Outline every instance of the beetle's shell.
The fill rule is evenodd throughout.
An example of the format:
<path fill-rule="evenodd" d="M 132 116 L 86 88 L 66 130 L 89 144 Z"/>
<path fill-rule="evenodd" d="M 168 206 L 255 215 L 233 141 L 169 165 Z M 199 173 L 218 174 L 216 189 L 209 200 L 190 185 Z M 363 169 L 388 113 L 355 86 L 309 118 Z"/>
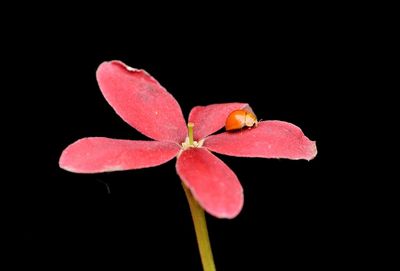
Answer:
<path fill-rule="evenodd" d="M 228 116 L 226 120 L 225 127 L 226 130 L 229 131 L 241 129 L 246 126 L 247 127 L 252 127 L 257 125 L 258 124 L 256 116 L 252 113 L 242 109 L 238 110 L 236 110 L 231 112 Z"/>

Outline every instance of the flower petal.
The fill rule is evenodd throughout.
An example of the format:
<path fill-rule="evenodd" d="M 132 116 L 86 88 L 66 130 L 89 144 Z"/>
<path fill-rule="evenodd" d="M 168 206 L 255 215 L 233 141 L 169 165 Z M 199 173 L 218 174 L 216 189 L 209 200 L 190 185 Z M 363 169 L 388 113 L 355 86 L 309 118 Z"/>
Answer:
<path fill-rule="evenodd" d="M 205 141 L 203 146 L 212 151 L 223 154 L 235 156 L 248 157 L 277 158 L 302 159 L 311 160 L 316 156 L 317 152 L 315 141 L 310 141 L 303 133 L 300 128 L 290 123 L 279 121 L 261 121 L 256 128 L 247 129 L 243 129 L 236 132 L 227 132 L 216 135 L 209 136 Z"/>
<path fill-rule="evenodd" d="M 64 150 L 60 158 L 59 163 L 60 167 L 66 170 L 77 173 L 95 173 L 115 171 L 135 169 L 150 167 L 162 164 L 172 159 L 178 152 L 180 148 L 177 144 L 170 142 L 121 140 L 101 137 L 90 137 L 81 139 L 70 145 Z"/>
<path fill-rule="evenodd" d="M 185 151 L 178 157 L 176 166 L 177 172 L 184 183 L 191 191 L 194 197 L 207 212 L 219 218 L 233 218 L 238 215 L 242 208 L 243 204 L 243 189 L 238 179 L 232 170 L 224 163 L 214 155 L 204 148 L 192 148 Z"/>
<path fill-rule="evenodd" d="M 156 80 L 143 70 L 134 69 L 119 61 L 102 62 L 97 71 L 97 81 L 104 96 L 108 102 L 122 119 L 140 132 L 149 137 L 156 140 L 181 142 L 185 139 L 187 132 L 185 121 L 180 107 L 175 98 L 160 85 Z"/>
<path fill-rule="evenodd" d="M 194 139 L 199 140 L 221 129 L 225 125 L 226 119 L 231 112 L 235 110 L 244 108 L 249 106 L 245 103 L 225 103 L 223 104 L 214 104 L 206 106 L 197 106 L 192 109 L 189 115 L 189 122 L 194 122 Z"/>

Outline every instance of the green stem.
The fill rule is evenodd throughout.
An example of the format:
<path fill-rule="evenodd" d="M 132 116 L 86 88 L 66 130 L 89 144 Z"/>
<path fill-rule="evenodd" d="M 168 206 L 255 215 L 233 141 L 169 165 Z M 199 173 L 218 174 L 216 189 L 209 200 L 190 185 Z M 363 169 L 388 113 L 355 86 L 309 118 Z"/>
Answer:
<path fill-rule="evenodd" d="M 204 210 L 200 206 L 197 202 L 192 195 L 190 191 L 182 181 L 182 184 L 189 204 L 193 221 L 197 239 L 199 250 L 204 271 L 216 271 L 209 239 L 207 227 Z"/>

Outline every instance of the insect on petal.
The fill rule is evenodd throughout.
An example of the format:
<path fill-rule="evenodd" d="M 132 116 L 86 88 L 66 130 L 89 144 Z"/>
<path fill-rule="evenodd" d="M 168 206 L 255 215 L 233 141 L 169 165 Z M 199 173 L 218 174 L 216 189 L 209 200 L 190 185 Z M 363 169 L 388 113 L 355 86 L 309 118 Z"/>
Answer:
<path fill-rule="evenodd" d="M 227 118 L 230 113 L 235 110 L 239 109 L 248 108 L 248 104 L 244 103 L 224 103 L 222 104 L 213 104 L 206 106 L 197 106 L 192 109 L 189 116 L 189 122 L 194 123 L 194 139 L 199 140 L 215 132 L 224 127 Z"/>

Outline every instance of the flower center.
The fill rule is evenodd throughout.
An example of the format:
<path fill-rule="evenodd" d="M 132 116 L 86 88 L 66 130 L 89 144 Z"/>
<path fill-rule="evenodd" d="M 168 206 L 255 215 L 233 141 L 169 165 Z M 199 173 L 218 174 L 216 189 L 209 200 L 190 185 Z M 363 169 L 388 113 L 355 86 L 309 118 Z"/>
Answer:
<path fill-rule="evenodd" d="M 182 148 L 182 150 L 185 150 L 189 148 L 198 148 L 202 147 L 203 143 L 204 143 L 204 139 L 202 139 L 199 141 L 194 141 L 193 138 L 193 131 L 194 123 L 190 122 L 188 124 L 188 137 L 186 137 L 185 141 L 181 144 Z"/>

